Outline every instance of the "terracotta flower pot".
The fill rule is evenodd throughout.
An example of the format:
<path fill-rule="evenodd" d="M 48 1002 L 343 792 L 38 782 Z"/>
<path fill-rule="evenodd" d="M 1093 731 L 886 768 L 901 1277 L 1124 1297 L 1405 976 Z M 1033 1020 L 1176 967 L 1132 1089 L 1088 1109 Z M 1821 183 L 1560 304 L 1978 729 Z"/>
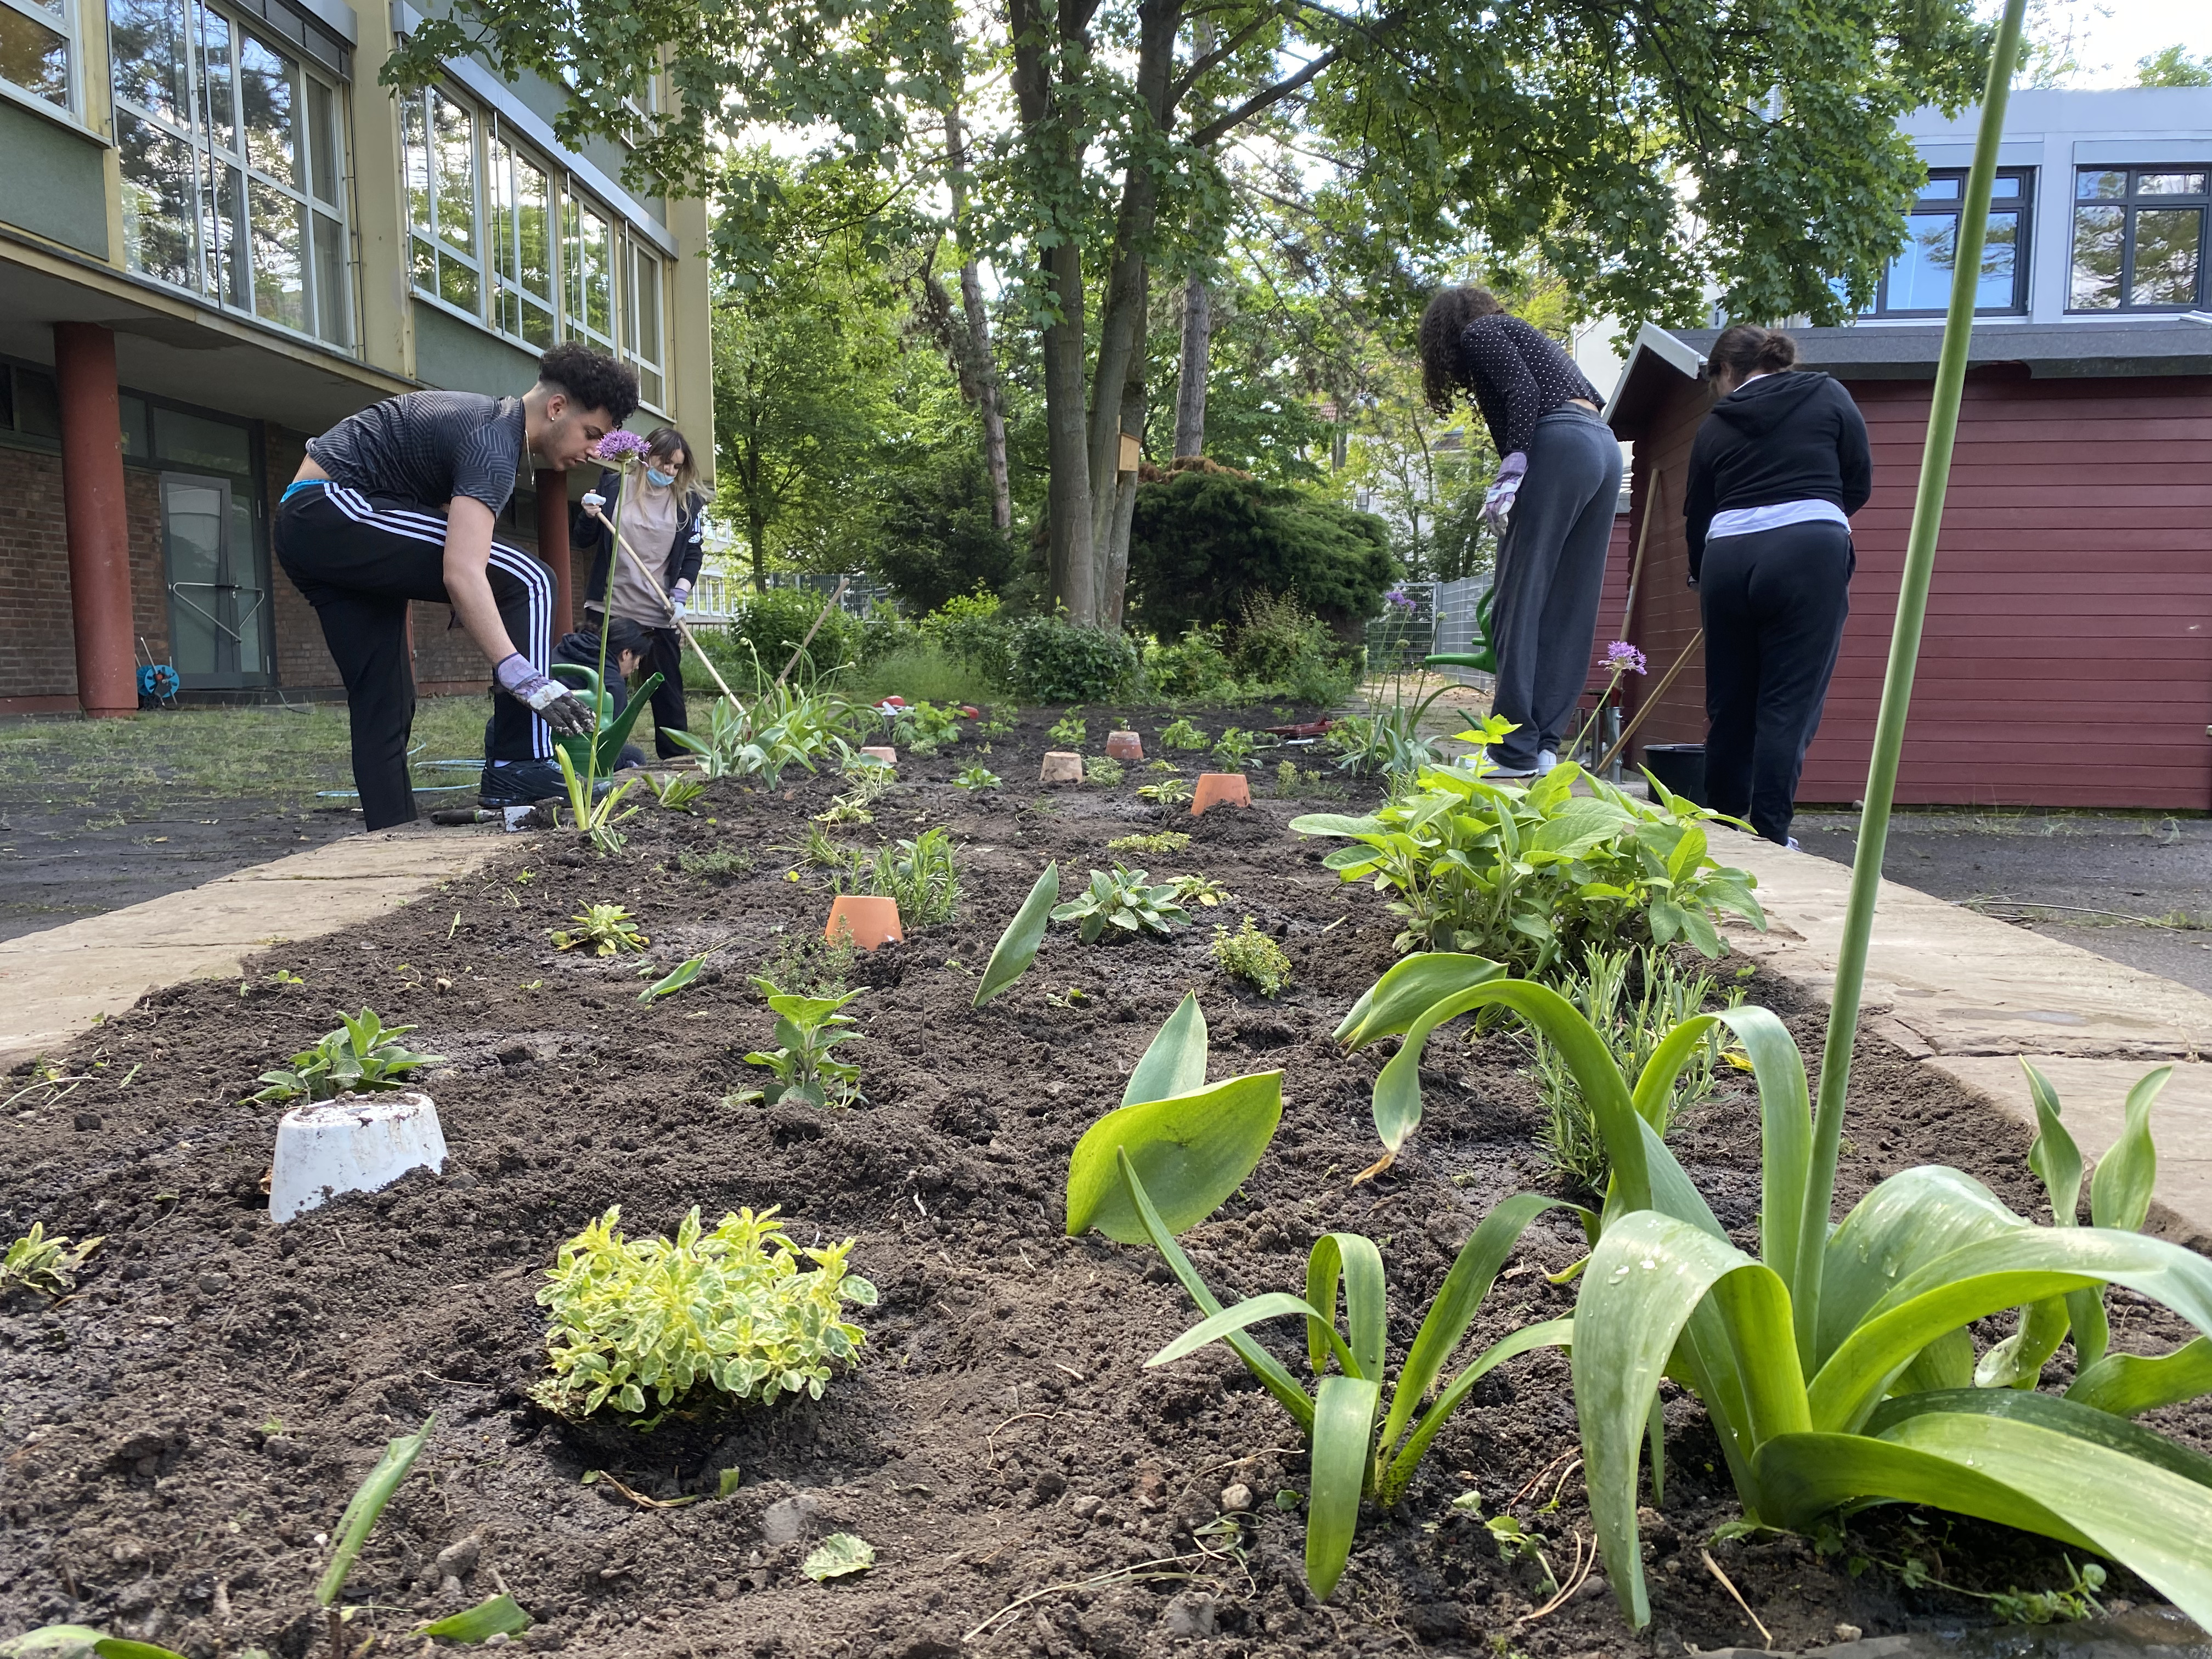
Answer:
<path fill-rule="evenodd" d="M 1248 809 L 1251 804 L 1248 777 L 1241 773 L 1205 773 L 1197 778 L 1190 811 L 1193 817 L 1201 815 L 1211 807 L 1223 805 Z"/>
<path fill-rule="evenodd" d="M 887 943 L 903 943 L 902 927 L 895 900 L 884 896 L 842 895 L 835 898 L 825 925 L 825 937 L 834 939 L 848 932 L 855 946 L 871 951 Z"/>
<path fill-rule="evenodd" d="M 862 755 L 878 760 L 887 765 L 894 766 L 898 763 L 895 747 L 888 745 L 862 746 L 859 752 Z"/>
<path fill-rule="evenodd" d="M 1083 757 L 1079 753 L 1070 751 L 1048 751 L 1043 756 L 1040 774 L 1041 782 L 1080 784 L 1083 780 Z"/>
<path fill-rule="evenodd" d="M 1144 758 L 1140 734 L 1133 731 L 1116 731 L 1109 733 L 1106 742 L 1106 753 L 1109 758 L 1127 763 L 1139 762 Z"/>

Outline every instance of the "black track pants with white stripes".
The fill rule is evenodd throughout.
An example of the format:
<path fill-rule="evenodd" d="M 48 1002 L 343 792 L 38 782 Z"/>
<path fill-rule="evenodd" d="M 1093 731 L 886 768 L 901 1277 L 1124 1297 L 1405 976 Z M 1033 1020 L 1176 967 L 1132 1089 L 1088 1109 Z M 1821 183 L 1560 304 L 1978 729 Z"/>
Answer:
<path fill-rule="evenodd" d="M 416 700 L 406 633 L 408 602 L 450 603 L 442 576 L 446 520 L 408 502 L 330 485 L 294 493 L 279 506 L 274 547 L 284 570 L 315 609 L 349 696 L 354 772 L 368 829 L 407 823 L 416 817 L 406 756 Z M 556 588 L 550 571 L 526 552 L 494 542 L 487 574 L 504 626 L 518 648 L 542 673 L 549 659 Z M 510 696 L 493 696 L 493 757 L 551 759 L 550 733 L 535 714 Z"/>

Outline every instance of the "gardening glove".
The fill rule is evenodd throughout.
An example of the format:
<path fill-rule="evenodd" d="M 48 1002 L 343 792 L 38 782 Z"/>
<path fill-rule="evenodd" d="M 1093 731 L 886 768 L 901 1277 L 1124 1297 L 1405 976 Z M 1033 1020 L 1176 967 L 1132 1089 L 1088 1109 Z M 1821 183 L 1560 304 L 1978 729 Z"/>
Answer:
<path fill-rule="evenodd" d="M 531 708 L 556 733 L 564 736 L 586 735 L 593 729 L 592 714 L 568 689 L 536 670 L 522 654 L 517 652 L 501 661 L 495 669 L 495 678 L 501 688 Z"/>
<path fill-rule="evenodd" d="M 681 620 L 685 614 L 690 591 L 689 584 L 679 582 L 669 592 L 670 607 L 675 619 Z"/>
<path fill-rule="evenodd" d="M 1496 479 L 1486 495 L 1483 508 L 1483 517 L 1495 535 L 1502 538 L 1508 529 L 1510 515 L 1527 468 L 1526 452 L 1516 452 L 1504 459 Z"/>
<path fill-rule="evenodd" d="M 606 498 L 593 489 L 586 493 L 580 499 L 580 504 L 586 512 L 597 515 L 605 505 Z"/>

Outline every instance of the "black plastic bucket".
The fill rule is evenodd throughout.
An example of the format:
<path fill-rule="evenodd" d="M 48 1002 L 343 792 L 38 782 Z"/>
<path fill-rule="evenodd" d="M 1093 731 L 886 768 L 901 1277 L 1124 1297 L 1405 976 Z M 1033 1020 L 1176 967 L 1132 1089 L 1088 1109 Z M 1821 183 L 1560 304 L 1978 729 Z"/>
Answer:
<path fill-rule="evenodd" d="M 1705 745 L 1701 744 L 1657 744 L 1644 746 L 1642 765 L 1668 790 L 1699 805 L 1705 805 Z"/>

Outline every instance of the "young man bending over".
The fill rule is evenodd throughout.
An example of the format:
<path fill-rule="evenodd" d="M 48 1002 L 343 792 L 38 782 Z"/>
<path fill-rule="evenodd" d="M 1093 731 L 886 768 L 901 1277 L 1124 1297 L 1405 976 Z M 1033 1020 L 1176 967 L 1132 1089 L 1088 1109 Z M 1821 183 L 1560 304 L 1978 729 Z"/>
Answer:
<path fill-rule="evenodd" d="M 494 668 L 494 757 L 529 756 L 486 766 L 481 786 L 484 804 L 494 806 L 536 800 L 562 792 L 549 732 L 586 732 L 591 717 L 578 699 L 547 676 L 556 593 L 553 574 L 529 554 L 493 540 L 494 526 L 526 462 L 565 472 L 636 408 L 635 373 L 601 353 L 571 343 L 544 354 L 538 383 L 520 398 L 441 391 L 411 393 L 368 407 L 307 443 L 307 457 L 281 500 L 273 541 L 282 566 L 315 609 L 349 696 L 355 778 L 369 830 L 404 823 L 416 817 L 406 757 L 416 698 L 405 628 L 410 601 L 447 603 Z"/>

